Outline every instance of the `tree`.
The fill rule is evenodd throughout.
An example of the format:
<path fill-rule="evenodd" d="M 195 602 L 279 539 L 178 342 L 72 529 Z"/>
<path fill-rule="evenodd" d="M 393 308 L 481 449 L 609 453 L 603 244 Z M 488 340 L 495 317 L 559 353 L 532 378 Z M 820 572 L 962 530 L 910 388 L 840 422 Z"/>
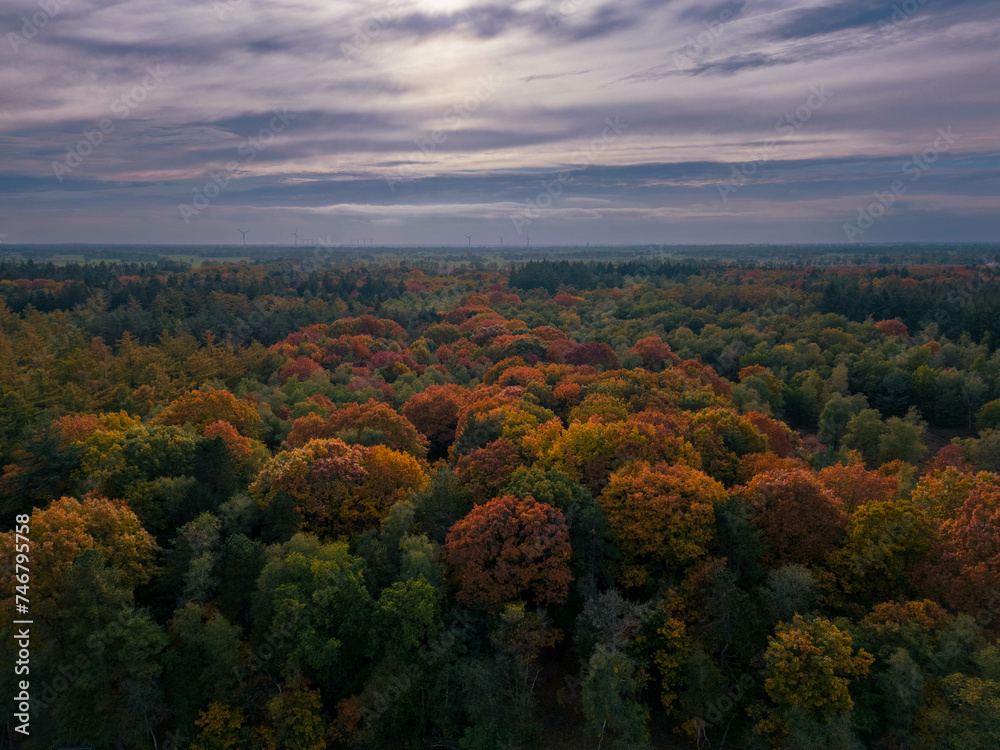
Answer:
<path fill-rule="evenodd" d="M 397 665 L 406 663 L 409 656 L 436 635 L 440 626 L 438 615 L 438 595 L 432 584 L 421 578 L 398 581 L 383 590 L 374 607 L 370 645 L 373 657 L 391 660 Z"/>
<path fill-rule="evenodd" d="M 129 590 L 149 580 L 152 574 L 152 565 L 157 546 L 125 502 L 90 496 L 82 500 L 66 497 L 53 502 L 47 509 L 37 509 L 30 515 L 30 525 L 32 540 L 31 559 L 33 574 L 31 583 L 32 601 L 38 603 L 51 601 L 80 552 L 92 549 L 121 575 L 121 581 Z M 0 534 L 0 548 L 5 571 L 8 565 L 12 576 L 15 557 L 15 532 Z"/>
<path fill-rule="evenodd" d="M 607 518 L 617 545 L 622 553 L 621 581 L 625 586 L 638 587 L 659 579 L 681 576 L 686 568 L 705 553 L 712 538 L 715 518 L 714 507 L 723 500 L 726 494 L 721 484 L 702 472 L 682 465 L 670 466 L 662 463 L 652 466 L 644 462 L 637 462 L 614 473 L 598 501 Z"/>
<path fill-rule="evenodd" d="M 452 567 L 453 576 L 458 589 L 456 597 L 461 603 L 495 609 L 503 603 L 524 599 L 538 605 L 561 602 L 565 599 L 571 579 L 569 533 L 563 514 L 557 509 L 529 498 L 518 499 L 508 495 L 476 507 L 449 531 L 443 551 L 446 562 Z"/>
<path fill-rule="evenodd" d="M 160 657 L 167 640 L 160 626 L 145 612 L 135 608 L 132 593 L 121 571 L 109 565 L 102 553 L 95 549 L 80 550 L 66 574 L 59 579 L 53 608 L 31 610 L 45 615 L 32 632 L 33 640 L 47 644 L 31 671 L 39 685 L 52 684 L 58 692 L 49 700 L 43 728 L 54 729 L 54 746 L 83 742 L 97 746 L 111 746 L 115 741 L 127 746 L 145 746 L 166 716 L 162 686 Z"/>
<path fill-rule="evenodd" d="M 572 479 L 564 472 L 556 468 L 545 470 L 538 466 L 528 467 L 522 465 L 515 471 L 506 487 L 506 494 L 511 494 L 519 498 L 532 497 L 539 501 L 558 508 L 566 514 L 571 514 L 572 508 L 593 502 L 591 495 L 580 482 Z"/>
<path fill-rule="evenodd" d="M 575 365 L 590 365 L 605 370 L 616 370 L 620 368 L 619 360 L 613 349 L 606 343 L 592 341 L 578 344 L 564 356 L 566 364 Z"/>
<path fill-rule="evenodd" d="M 498 496 L 522 464 L 518 449 L 510 440 L 501 439 L 489 443 L 486 447 L 474 450 L 460 457 L 455 466 L 454 473 L 459 482 L 467 487 L 468 492 L 478 504 Z"/>
<path fill-rule="evenodd" d="M 392 409 L 389 405 L 369 399 L 365 404 L 347 404 L 333 411 L 326 420 L 315 414 L 310 414 L 296 420 L 285 442 L 287 448 L 298 448 L 313 439 L 338 437 L 348 443 L 366 446 L 383 445 L 396 451 L 408 453 L 417 458 L 423 458 L 426 454 L 426 442 L 409 420 Z"/>
<path fill-rule="evenodd" d="M 682 605 L 675 593 L 671 592 L 649 610 L 635 641 L 637 647 L 647 655 L 658 685 L 661 703 L 668 715 L 673 711 L 685 678 L 685 667 L 691 655 L 693 642 L 682 615 Z"/>
<path fill-rule="evenodd" d="M 911 499 L 928 513 L 930 517 L 942 522 L 955 516 L 973 490 L 980 488 L 1000 486 L 1000 475 L 990 472 L 965 473 L 951 466 L 925 474 L 920 478 L 912 493 Z"/>
<path fill-rule="evenodd" d="M 763 540 L 766 546 L 765 561 L 773 567 L 794 563 L 819 565 L 843 537 L 847 520 L 842 503 L 811 474 L 803 470 L 777 470 L 758 475 L 740 490 L 740 495 L 750 508 L 752 520 L 763 532 Z"/>
<path fill-rule="evenodd" d="M 848 425 L 858 410 L 852 400 L 835 393 L 830 397 L 819 416 L 819 438 L 834 451 L 838 450 L 841 440 L 848 433 Z"/>
<path fill-rule="evenodd" d="M 820 618 L 808 621 L 796 614 L 791 623 L 780 623 L 770 639 L 765 656 L 766 662 L 764 687 L 771 704 L 770 708 L 757 724 L 756 732 L 778 738 L 793 733 L 804 723 L 835 731 L 834 723 L 847 717 L 855 706 L 848 689 L 851 681 L 867 674 L 874 658 L 862 648 L 855 652 L 851 636 L 828 620 Z"/>
<path fill-rule="evenodd" d="M 506 724 L 504 734 L 512 734 L 515 740 L 522 740 L 536 730 L 532 721 L 535 704 L 535 687 L 542 669 L 539 663 L 542 649 L 554 646 L 562 635 L 553 629 L 545 613 L 528 610 L 524 602 L 503 604 L 496 614 L 494 626 L 488 637 L 493 652 L 495 668 L 494 679 L 501 687 L 499 710 L 492 718 Z M 497 747 L 496 741 L 484 747 Z M 523 742 L 515 742 L 515 747 Z"/>
<path fill-rule="evenodd" d="M 582 707 L 590 727 L 598 736 L 602 744 L 606 736 L 611 738 L 608 747 L 624 750 L 638 750 L 649 746 L 648 713 L 639 698 L 640 688 L 640 671 L 635 661 L 623 652 L 611 650 L 599 643 L 588 661 L 587 671 L 582 684 Z"/>
<path fill-rule="evenodd" d="M 281 368 L 279 376 L 282 385 L 286 384 L 291 378 L 296 377 L 299 381 L 303 382 L 309 379 L 318 373 L 324 373 L 322 366 L 308 357 L 300 356 L 294 359 L 289 361 Z"/>
<path fill-rule="evenodd" d="M 199 432 L 209 425 L 219 421 L 229 422 L 241 435 L 250 438 L 258 437 L 262 423 L 262 419 L 256 408 L 249 401 L 237 399 L 229 390 L 207 388 L 202 390 L 190 391 L 173 401 L 153 419 L 154 423 L 177 426 L 191 424 Z"/>
<path fill-rule="evenodd" d="M 1000 746 L 1000 683 L 956 673 L 944 677 L 931 686 L 929 698 L 918 714 L 916 724 L 916 733 L 923 747 L 932 747 L 944 750 L 986 750 Z"/>
<path fill-rule="evenodd" d="M 967 425 L 970 430 L 973 428 L 973 422 L 976 411 L 983 403 L 983 396 L 987 393 L 988 389 L 986 384 L 980 376 L 974 373 L 964 373 L 962 376 L 962 382 L 960 390 L 962 400 L 967 408 Z"/>
<path fill-rule="evenodd" d="M 249 489 L 262 508 L 271 508 L 282 496 L 289 497 L 307 528 L 327 534 L 344 535 L 364 529 L 374 529 L 395 502 L 405 498 L 411 491 L 424 489 L 429 480 L 420 465 L 411 455 L 395 451 L 380 445 L 370 447 L 350 446 L 339 438 L 312 440 L 300 448 L 280 453 L 268 462 Z"/>
<path fill-rule="evenodd" d="M 909 500 L 872 502 L 859 508 L 850 519 L 845 546 L 836 552 L 834 566 L 841 568 L 845 586 L 849 592 L 862 594 L 873 600 L 887 600 L 905 588 L 907 569 L 929 551 L 933 536 L 933 526 L 923 512 Z"/>
<path fill-rule="evenodd" d="M 790 620 L 797 614 L 802 613 L 807 615 L 816 607 L 818 596 L 816 578 L 808 569 L 800 565 L 788 565 L 769 572 L 761 592 L 767 612 L 773 624 Z"/>
<path fill-rule="evenodd" d="M 909 336 L 906 325 L 897 319 L 890 319 L 877 322 L 875 326 L 882 335 L 886 337 L 899 337 L 908 338 Z"/>
<path fill-rule="evenodd" d="M 267 714 L 269 721 L 265 736 L 268 750 L 325 750 L 327 744 L 325 739 L 326 723 L 323 717 L 322 703 L 319 691 L 296 687 L 291 689 L 287 689 L 275 696 L 267 705 Z"/>
<path fill-rule="evenodd" d="M 207 425 L 203 431 L 203 437 L 209 440 L 216 438 L 221 439 L 232 456 L 242 470 L 248 473 L 256 474 L 266 460 L 270 458 L 270 454 L 260 441 L 241 435 L 233 425 L 222 420 Z"/>
<path fill-rule="evenodd" d="M 243 710 L 239 706 L 233 707 L 221 702 L 212 702 L 199 716 L 195 724 L 201 729 L 191 746 L 191 750 L 241 750 L 246 746 L 248 731 Z"/>
<path fill-rule="evenodd" d="M 189 603 L 175 612 L 168 629 L 171 642 L 164 659 L 168 694 L 174 696 L 172 707 L 181 724 L 186 725 L 194 720 L 208 703 L 222 704 L 235 688 L 241 629 L 232 625 L 218 612 L 211 612 L 201 605 Z"/>
<path fill-rule="evenodd" d="M 884 475 L 876 471 L 865 470 L 861 465 L 849 465 L 835 464 L 821 470 L 818 474 L 818 480 L 841 501 L 846 512 L 851 513 L 863 506 L 873 502 L 884 502 L 891 499 L 899 487 L 900 481 L 898 477 Z"/>
<path fill-rule="evenodd" d="M 876 466 L 879 458 L 879 449 L 881 438 L 887 433 L 887 429 L 881 418 L 881 414 L 875 409 L 862 409 L 847 423 L 847 430 L 843 440 L 845 447 L 860 451 L 866 462 L 869 466 Z"/>
<path fill-rule="evenodd" d="M 943 447 L 928 461 L 924 464 L 923 473 L 927 474 L 943 470 L 947 468 L 952 468 L 963 473 L 967 473 L 973 470 L 973 466 L 966 460 L 965 453 L 961 444 L 952 443 Z"/>
<path fill-rule="evenodd" d="M 929 591 L 938 599 L 956 608 L 979 616 L 982 625 L 992 630 L 1000 629 L 1000 612 L 995 608 L 983 608 L 986 592 L 1000 592 L 1000 487 L 993 485 L 980 485 L 971 490 L 953 517 L 947 518 L 940 522 L 937 538 L 928 561 L 920 575 Z"/>
<path fill-rule="evenodd" d="M 748 454 L 767 452 L 767 439 L 750 419 L 731 410 L 720 408 L 710 408 L 698 412 L 692 419 L 689 434 L 690 441 L 701 458 L 701 468 L 712 477 L 728 486 L 733 483 L 740 458 Z"/>
<path fill-rule="evenodd" d="M 243 623 L 249 627 L 253 592 L 256 588 L 256 583 L 265 563 L 264 544 L 258 540 L 252 540 L 243 534 L 232 534 L 225 539 L 219 554 L 216 573 L 219 581 L 217 600 L 222 613 L 231 621 Z"/>
<path fill-rule="evenodd" d="M 53 421 L 53 428 L 59 433 L 65 444 L 72 444 L 81 443 L 98 431 L 108 431 L 123 432 L 128 429 L 139 426 L 141 421 L 128 415 L 125 411 L 100 414 L 73 414 L 62 417 Z"/>
<path fill-rule="evenodd" d="M 897 459 L 908 463 L 915 464 L 922 460 L 929 451 L 923 441 L 923 437 L 926 426 L 912 407 L 904 418 L 890 417 L 886 423 L 887 432 L 878 438 L 878 454 L 880 463 L 887 463 Z"/>
<path fill-rule="evenodd" d="M 627 404 L 619 398 L 602 393 L 591 393 L 584 398 L 581 403 L 572 409 L 567 416 L 568 420 L 584 422 L 595 416 L 608 423 L 624 421 L 629 415 L 629 409 Z"/>
<path fill-rule="evenodd" d="M 996 430 L 1000 429 L 1000 399 L 995 399 L 983 405 L 976 414 L 975 419 L 975 428 L 981 432 L 988 429 Z"/>
<path fill-rule="evenodd" d="M 759 365 L 742 368 L 739 374 L 740 385 L 735 388 L 732 396 L 734 404 L 738 405 L 743 410 L 754 408 L 769 415 L 780 413 L 784 405 L 783 391 L 784 383 L 766 368 Z M 739 403 L 737 401 L 744 401 L 746 405 Z"/>
<path fill-rule="evenodd" d="M 681 359 L 673 352 L 669 346 L 656 336 L 648 336 L 639 339 L 629 350 L 630 354 L 636 355 L 644 368 L 653 371 L 659 371 L 668 366 L 677 366 L 681 364 Z"/>
<path fill-rule="evenodd" d="M 782 458 L 789 458 L 795 456 L 801 444 L 799 436 L 784 423 L 755 411 L 749 411 L 744 415 L 768 440 L 768 449 Z"/>
<path fill-rule="evenodd" d="M 367 655 L 373 603 L 366 586 L 364 561 L 350 554 L 345 543 L 324 543 L 311 536 L 298 534 L 287 543 L 268 547 L 266 564 L 261 574 L 254 604 L 254 643 L 258 652 L 274 655 L 263 667 L 290 679 L 300 674 L 317 681 L 333 700 L 350 696 L 362 680 L 361 668 Z"/>
<path fill-rule="evenodd" d="M 117 498 L 128 497 L 137 491 L 141 491 L 147 483 L 165 477 L 191 476 L 194 472 L 199 440 L 189 429 L 179 427 L 146 423 L 123 432 L 109 431 L 97 431 L 81 444 L 81 472 L 86 478 L 86 485 L 103 495 Z"/>
<path fill-rule="evenodd" d="M 985 429 L 980 432 L 980 438 L 965 441 L 965 451 L 970 461 L 977 467 L 987 471 L 1000 472 L 1000 429 Z"/>
<path fill-rule="evenodd" d="M 444 457 L 454 440 L 458 423 L 458 415 L 465 398 L 465 390 L 453 384 L 430 386 L 425 390 L 411 397 L 403 406 L 403 414 L 429 442 L 430 450 L 429 459 Z"/>

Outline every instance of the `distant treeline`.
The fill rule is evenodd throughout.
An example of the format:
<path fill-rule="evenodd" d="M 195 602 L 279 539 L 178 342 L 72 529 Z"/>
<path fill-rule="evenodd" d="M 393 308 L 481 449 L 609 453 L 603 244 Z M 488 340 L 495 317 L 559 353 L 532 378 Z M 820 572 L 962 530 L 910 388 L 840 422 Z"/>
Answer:
<path fill-rule="evenodd" d="M 628 277 L 659 277 L 671 279 L 683 279 L 692 275 L 698 275 L 707 263 L 694 261 L 658 262 L 631 261 L 619 263 L 610 262 L 558 261 L 529 261 L 520 268 L 512 270 L 510 276 L 510 286 L 527 291 L 541 287 L 553 295 L 562 286 L 574 287 L 578 290 L 619 287 Z"/>
<path fill-rule="evenodd" d="M 915 279 L 906 267 L 877 267 L 861 269 L 795 269 L 790 267 L 767 269 L 769 273 L 785 271 L 802 292 L 818 295 L 817 311 L 842 315 L 853 321 L 899 319 L 911 330 L 919 330 L 935 322 L 940 331 L 956 339 L 964 335 L 978 342 L 984 339 L 992 352 L 1000 338 L 1000 269 L 994 266 L 969 267 L 941 267 L 941 275 L 928 278 L 931 267 L 921 267 L 921 279 Z M 716 275 L 755 268 L 755 263 L 727 264 L 708 261 L 612 262 L 543 261 L 530 262 L 510 272 L 509 286 L 526 291 L 541 288 L 554 295 L 558 290 L 577 291 L 621 287 L 627 280 L 662 279 L 684 284 L 691 276 Z M 752 298 L 715 294 L 708 304 L 717 314 L 730 306 L 743 310 L 753 310 Z M 760 283 L 759 276 L 752 273 L 729 282 L 736 286 Z"/>

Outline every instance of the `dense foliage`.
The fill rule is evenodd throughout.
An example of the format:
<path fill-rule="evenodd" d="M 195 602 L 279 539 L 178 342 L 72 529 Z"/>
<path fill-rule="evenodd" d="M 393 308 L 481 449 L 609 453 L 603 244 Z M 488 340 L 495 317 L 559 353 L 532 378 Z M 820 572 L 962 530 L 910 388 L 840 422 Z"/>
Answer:
<path fill-rule="evenodd" d="M 16 516 L 30 518 L 33 724 L 25 747 L 248 749 L 585 747 L 896 748 L 997 748 L 1000 737 L 1000 283 L 993 267 L 754 267 L 702 262 L 530 263 L 510 271 L 397 265 L 322 268 L 287 260 L 185 269 L 176 264 L 0 265 L 0 573 L 12 581 Z M 0 593 L 2 664 L 15 662 L 13 591 Z M 4 667 L 3 696 L 15 694 L 14 673 Z M 16 738 L 7 712 L 4 742 Z"/>

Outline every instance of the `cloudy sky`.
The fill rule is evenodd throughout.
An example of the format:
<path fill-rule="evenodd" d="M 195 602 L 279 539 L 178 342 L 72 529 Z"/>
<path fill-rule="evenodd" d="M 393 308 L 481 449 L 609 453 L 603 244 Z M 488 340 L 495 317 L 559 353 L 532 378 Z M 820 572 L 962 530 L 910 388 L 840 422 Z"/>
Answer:
<path fill-rule="evenodd" d="M 719 3 L 684 0 L 384 0 L 2 0 L 0 15 L 0 241 L 21 242 L 240 243 L 239 227 L 253 244 L 292 243 L 291 231 L 336 243 L 461 244 L 518 244 L 594 243 L 997 241 L 1000 221 L 1000 4 L 994 0 L 723 0 Z"/>

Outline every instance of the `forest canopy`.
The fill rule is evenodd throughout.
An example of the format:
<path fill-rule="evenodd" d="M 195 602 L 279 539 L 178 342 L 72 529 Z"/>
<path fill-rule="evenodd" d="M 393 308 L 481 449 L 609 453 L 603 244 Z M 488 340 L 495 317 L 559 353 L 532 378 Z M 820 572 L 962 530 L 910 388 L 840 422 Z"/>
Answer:
<path fill-rule="evenodd" d="M 276 260 L 186 268 L 171 262 L 79 265 L 0 262 L 0 571 L 13 580 L 19 526 L 30 527 L 33 718 L 28 747 L 320 750 L 324 748 L 863 748 L 997 748 L 1000 742 L 1000 281 L 993 266 L 930 265 L 815 268 L 701 261 L 531 262 L 508 269 L 432 268 L 416 263 L 321 266 Z M 15 595 L 8 585 L 0 595 L 2 663 L 16 662 Z M 3 695 L 17 694 L 16 675 L 4 667 Z M 4 742 L 15 741 L 14 719 L 7 714 Z"/>

